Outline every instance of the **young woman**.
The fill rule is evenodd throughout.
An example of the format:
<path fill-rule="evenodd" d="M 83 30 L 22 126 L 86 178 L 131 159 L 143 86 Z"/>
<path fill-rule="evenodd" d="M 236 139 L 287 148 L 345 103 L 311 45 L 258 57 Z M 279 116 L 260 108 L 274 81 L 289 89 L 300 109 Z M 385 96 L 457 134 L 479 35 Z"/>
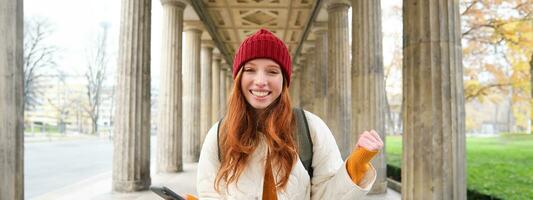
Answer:
<path fill-rule="evenodd" d="M 363 132 L 360 137 L 354 151 L 344 163 L 331 131 L 319 117 L 307 111 L 305 113 L 312 143 L 312 174 L 311 178 L 299 159 L 297 144 L 293 135 L 296 126 L 288 91 L 291 74 L 291 59 L 285 44 L 268 30 L 261 29 L 244 41 L 236 54 L 233 66 L 234 87 L 228 101 L 228 110 L 220 124 L 216 124 L 209 130 L 203 145 L 198 166 L 197 188 L 200 199 L 309 199 L 356 199 L 369 191 L 376 177 L 376 172 L 369 162 L 372 158 L 384 145 L 376 131 Z"/>

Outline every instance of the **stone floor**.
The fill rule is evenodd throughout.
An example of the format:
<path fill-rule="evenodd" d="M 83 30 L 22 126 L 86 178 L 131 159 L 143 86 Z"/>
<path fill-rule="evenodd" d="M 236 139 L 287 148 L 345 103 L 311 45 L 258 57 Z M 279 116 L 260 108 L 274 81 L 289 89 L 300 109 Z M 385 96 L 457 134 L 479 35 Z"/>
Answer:
<path fill-rule="evenodd" d="M 63 188 L 55 191 L 53 191 L 33 199 L 38 200 L 62 200 L 81 199 L 104 200 L 124 200 L 129 199 L 144 200 L 157 200 L 161 198 L 151 191 L 146 191 L 130 193 L 115 193 L 111 191 L 111 172 L 107 172 L 91 178 Z M 196 170 L 197 164 L 187 163 L 184 166 L 184 172 L 172 174 L 152 174 L 152 186 L 165 186 L 180 194 L 194 193 L 196 186 L 195 182 L 196 178 Z M 375 195 L 369 195 L 367 200 L 397 200 L 401 199 L 401 195 L 394 190 L 388 189 L 387 194 Z"/>

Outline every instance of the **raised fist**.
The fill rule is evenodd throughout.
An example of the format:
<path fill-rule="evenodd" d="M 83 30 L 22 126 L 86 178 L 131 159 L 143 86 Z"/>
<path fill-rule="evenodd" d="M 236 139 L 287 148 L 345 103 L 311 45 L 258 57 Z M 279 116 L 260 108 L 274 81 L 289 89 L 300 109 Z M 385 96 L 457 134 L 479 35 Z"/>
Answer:
<path fill-rule="evenodd" d="M 383 142 L 378 134 L 375 130 L 371 130 L 369 131 L 364 131 L 360 136 L 357 142 L 356 147 L 357 148 L 361 147 L 367 150 L 372 151 L 378 151 L 382 149 L 384 145 Z"/>

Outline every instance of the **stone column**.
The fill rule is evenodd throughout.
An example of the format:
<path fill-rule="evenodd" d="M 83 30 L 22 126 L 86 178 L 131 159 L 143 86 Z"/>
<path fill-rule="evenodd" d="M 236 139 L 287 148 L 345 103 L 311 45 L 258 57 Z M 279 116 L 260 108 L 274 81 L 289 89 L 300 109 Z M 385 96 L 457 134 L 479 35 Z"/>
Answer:
<path fill-rule="evenodd" d="M 157 140 L 157 146 L 156 163 L 158 172 L 178 172 L 183 171 L 182 148 L 182 80 L 181 72 L 182 68 L 182 39 L 184 10 L 187 5 L 178 0 L 162 0 L 163 12 L 163 21 L 161 59 L 161 66 L 159 104 L 159 114 Z"/>
<path fill-rule="evenodd" d="M 326 102 L 327 98 L 327 92 L 328 56 L 328 47 L 327 43 L 328 39 L 327 33 L 326 24 L 314 24 L 318 27 L 313 31 L 316 37 L 315 42 L 315 69 L 315 92 L 316 92 L 313 105 L 314 105 L 314 110 L 318 116 L 322 118 L 322 119 L 326 118 L 325 112 L 326 114 L 327 104 Z"/>
<path fill-rule="evenodd" d="M 383 91 L 385 90 L 383 69 L 382 43 L 381 20 L 381 11 L 380 0 L 368 1 L 352 0 L 352 6 L 353 10 L 352 19 L 352 36 L 352 92 L 352 113 L 353 117 L 352 122 L 352 133 L 358 138 L 361 133 L 373 129 L 379 134 L 383 141 L 385 141 L 385 94 Z M 384 149 L 372 160 L 372 165 L 377 169 L 377 178 L 370 193 L 385 193 L 387 189 L 386 162 Z M 351 146 L 355 146 L 356 140 L 352 140 Z"/>
<path fill-rule="evenodd" d="M 23 0 L 0 0 L 0 31 L 3 35 L 0 38 L 0 138 L 0 200 L 20 200 L 24 199 L 24 126 L 23 122 L 24 110 L 23 89 L 24 91 L 23 77 Z"/>
<path fill-rule="evenodd" d="M 219 71 L 220 87 L 219 91 L 220 93 L 219 97 L 220 107 L 220 117 L 222 117 L 226 112 L 227 102 L 226 83 L 226 76 L 225 76 L 228 65 L 225 61 L 226 60 L 222 59 L 221 68 L 220 73 Z"/>
<path fill-rule="evenodd" d="M 288 89 L 290 90 L 288 91 L 290 95 L 291 105 L 293 107 L 297 107 L 295 103 L 295 99 L 294 95 L 295 93 L 293 85 L 294 87 L 294 85 L 292 81 L 296 81 L 297 75 L 295 73 L 294 67 L 296 66 L 292 65 L 293 69 L 291 75 L 291 84 L 290 84 Z"/>
<path fill-rule="evenodd" d="M 214 46 L 212 41 L 202 41 L 201 48 L 201 82 L 200 113 L 200 145 L 203 144 L 204 138 L 212 124 L 212 110 L 211 106 L 212 102 L 211 96 L 212 90 L 212 60 L 213 46 Z"/>
<path fill-rule="evenodd" d="M 298 93 L 299 103 L 299 108 L 303 108 L 303 95 L 304 91 L 302 91 L 302 85 L 306 83 L 303 82 L 305 81 L 303 75 L 303 69 L 305 66 L 305 54 L 302 53 L 298 58 L 295 65 L 298 66 L 298 72 L 297 79 L 296 81 L 298 82 L 300 90 Z"/>
<path fill-rule="evenodd" d="M 294 67 L 292 74 L 291 83 L 289 87 L 290 89 L 292 107 L 301 107 L 300 101 L 301 87 L 301 80 L 300 82 L 301 75 L 301 71 L 299 66 L 295 64 Z"/>
<path fill-rule="evenodd" d="M 315 90 L 315 79 L 316 73 L 315 65 L 314 50 L 309 50 L 303 55 L 305 58 L 304 64 L 301 69 L 302 74 L 301 87 L 302 92 L 300 93 L 301 97 L 301 107 L 306 110 L 313 112 L 315 112 L 313 103 L 314 103 L 316 91 Z"/>
<path fill-rule="evenodd" d="M 439 2 L 420 0 L 405 0 L 403 6 L 403 30 L 404 34 L 403 61 L 403 104 L 404 108 L 403 121 L 402 199 L 466 199 L 466 163 L 464 110 L 463 78 L 460 18 L 458 1 L 444 0 Z"/>
<path fill-rule="evenodd" d="M 328 104 L 327 111 L 329 126 L 335 137 L 340 150 L 341 154 L 344 159 L 350 154 L 353 147 L 351 145 L 355 137 L 351 132 L 351 71 L 349 41 L 348 16 L 348 10 L 351 6 L 347 1 L 337 0 L 331 0 L 327 6 L 328 14 L 328 49 L 328 68 Z"/>
<path fill-rule="evenodd" d="M 211 99 L 212 113 L 211 120 L 213 123 L 217 122 L 220 118 L 221 114 L 220 97 L 220 75 L 219 77 L 220 71 L 220 66 L 221 58 L 220 54 L 216 53 L 217 54 L 213 54 L 212 69 L 212 88 Z"/>
<path fill-rule="evenodd" d="M 200 91 L 201 78 L 200 73 L 201 66 L 200 65 L 200 57 L 201 37 L 202 31 L 199 22 L 187 22 L 185 25 L 185 36 L 183 56 L 184 60 L 184 64 L 182 69 L 183 81 L 183 113 L 186 113 L 187 117 L 182 117 L 184 142 L 183 141 L 184 151 L 184 160 L 187 162 L 198 162 L 201 147 L 200 140 Z"/>
<path fill-rule="evenodd" d="M 150 42 L 151 20 L 151 1 L 147 0 L 123 0 L 122 2 L 117 77 L 117 105 L 115 113 L 116 117 L 114 131 L 113 179 L 113 190 L 120 192 L 128 192 L 148 189 L 151 183 L 150 172 L 150 107 L 151 103 L 150 94 Z"/>
<path fill-rule="evenodd" d="M 233 77 L 232 73 L 230 69 L 229 68 L 226 72 L 226 99 L 228 99 L 231 94 L 233 85 Z"/>

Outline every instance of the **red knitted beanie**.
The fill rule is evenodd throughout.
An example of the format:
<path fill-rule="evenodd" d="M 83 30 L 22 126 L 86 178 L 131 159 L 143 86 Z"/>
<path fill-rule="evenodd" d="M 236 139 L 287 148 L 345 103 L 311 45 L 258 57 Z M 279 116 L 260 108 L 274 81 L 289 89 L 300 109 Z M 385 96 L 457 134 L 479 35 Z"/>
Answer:
<path fill-rule="evenodd" d="M 259 29 L 256 33 L 249 37 L 244 40 L 241 44 L 235 56 L 233 64 L 233 78 L 235 79 L 238 72 L 243 65 L 247 62 L 253 59 L 260 58 L 267 58 L 271 59 L 280 65 L 282 71 L 284 76 L 287 81 L 288 86 L 290 82 L 292 64 L 290 55 L 286 46 L 283 41 L 278 38 L 272 33 L 265 29 Z"/>

